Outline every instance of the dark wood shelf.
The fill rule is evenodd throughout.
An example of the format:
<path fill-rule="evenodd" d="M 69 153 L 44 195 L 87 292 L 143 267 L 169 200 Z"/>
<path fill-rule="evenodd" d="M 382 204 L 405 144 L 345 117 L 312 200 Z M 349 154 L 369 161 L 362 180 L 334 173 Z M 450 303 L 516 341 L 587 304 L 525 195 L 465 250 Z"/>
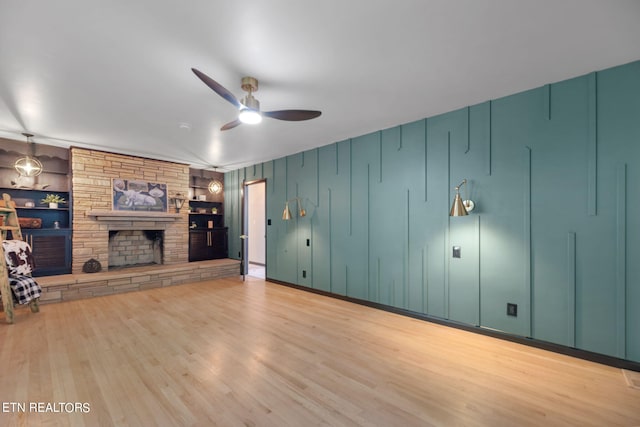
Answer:
<path fill-rule="evenodd" d="M 15 206 L 16 210 L 36 210 L 57 211 L 69 211 L 70 208 L 51 208 L 42 206 L 38 207 L 38 206 L 33 207 L 19 206 Z"/>

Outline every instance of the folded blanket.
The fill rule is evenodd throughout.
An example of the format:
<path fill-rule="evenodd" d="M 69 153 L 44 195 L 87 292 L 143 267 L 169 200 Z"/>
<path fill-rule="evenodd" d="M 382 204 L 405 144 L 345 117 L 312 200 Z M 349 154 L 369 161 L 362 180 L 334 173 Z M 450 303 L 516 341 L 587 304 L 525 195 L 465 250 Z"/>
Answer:
<path fill-rule="evenodd" d="M 28 304 L 32 300 L 41 296 L 41 288 L 33 278 L 29 276 L 24 276 L 18 275 L 18 276 L 9 276 L 9 282 L 15 298 L 19 304 Z"/>

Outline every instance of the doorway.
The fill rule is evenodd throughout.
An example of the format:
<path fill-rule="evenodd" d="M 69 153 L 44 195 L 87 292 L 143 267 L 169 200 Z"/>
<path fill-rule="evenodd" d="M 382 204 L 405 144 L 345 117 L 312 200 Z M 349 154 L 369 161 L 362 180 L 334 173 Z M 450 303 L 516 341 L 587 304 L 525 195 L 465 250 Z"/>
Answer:
<path fill-rule="evenodd" d="M 245 183 L 244 191 L 244 207 L 244 227 L 246 238 L 244 242 L 245 251 L 244 255 L 245 263 L 245 274 L 252 277 L 266 279 L 266 181 L 261 180 Z"/>

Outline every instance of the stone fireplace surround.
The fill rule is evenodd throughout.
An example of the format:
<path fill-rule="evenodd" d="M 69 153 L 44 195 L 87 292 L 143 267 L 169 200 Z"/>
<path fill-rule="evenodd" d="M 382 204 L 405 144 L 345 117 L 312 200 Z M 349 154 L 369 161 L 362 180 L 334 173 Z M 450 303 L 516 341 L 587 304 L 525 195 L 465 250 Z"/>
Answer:
<path fill-rule="evenodd" d="M 188 262 L 188 215 L 186 210 L 177 214 L 173 208 L 164 213 L 112 211 L 112 178 L 139 179 L 150 182 L 166 183 L 169 196 L 178 193 L 187 194 L 189 189 L 189 165 L 72 147 L 70 157 L 72 184 L 73 231 L 72 250 L 73 257 L 72 273 L 80 273 L 85 262 L 92 258 L 98 260 L 104 268 L 109 264 L 109 230 L 137 229 L 164 230 L 164 264 L 168 265 Z"/>
<path fill-rule="evenodd" d="M 163 262 L 163 230 L 109 230 L 109 271 L 118 268 L 128 268 L 136 266 L 161 265 Z"/>
<path fill-rule="evenodd" d="M 185 208 L 180 214 L 173 209 L 165 213 L 112 211 L 112 192 L 111 184 L 113 178 L 136 179 L 167 184 L 169 196 L 178 193 L 187 194 L 189 187 L 189 165 L 73 147 L 69 150 L 72 182 L 72 213 L 73 217 L 72 258 L 72 274 L 37 278 L 43 289 L 42 302 L 55 302 L 151 288 L 239 275 L 239 261 L 228 259 L 188 263 L 188 215 Z M 106 271 L 109 263 L 109 231 L 114 230 L 161 230 L 164 235 L 163 264 L 150 267 L 138 267 L 112 272 Z M 103 267 L 103 273 L 82 273 L 82 266 L 90 259 L 97 259 Z"/>

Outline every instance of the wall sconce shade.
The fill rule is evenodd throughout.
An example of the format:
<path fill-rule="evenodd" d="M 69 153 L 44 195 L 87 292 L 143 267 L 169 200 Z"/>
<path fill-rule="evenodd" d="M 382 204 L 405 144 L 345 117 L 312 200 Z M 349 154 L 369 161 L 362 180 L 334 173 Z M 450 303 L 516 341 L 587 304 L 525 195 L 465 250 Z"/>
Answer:
<path fill-rule="evenodd" d="M 186 199 L 181 193 L 176 193 L 174 197 L 171 199 L 173 202 L 177 213 L 179 213 L 181 208 L 182 208 Z"/>
<path fill-rule="evenodd" d="M 465 178 L 459 185 L 455 187 L 456 192 L 452 206 L 450 210 L 450 216 L 466 216 L 469 212 L 473 210 L 475 206 L 474 202 L 470 200 L 465 200 L 463 201 L 460 195 L 459 190 L 467 181 Z"/>
<path fill-rule="evenodd" d="M 291 213 L 289 207 L 289 202 L 294 200 L 297 202 L 297 206 L 298 216 L 303 217 L 307 216 L 306 215 L 306 211 L 302 206 L 301 199 L 299 198 L 293 198 L 295 199 L 290 199 L 285 202 L 285 207 L 282 218 L 284 220 L 290 220 L 291 218 Z"/>
<path fill-rule="evenodd" d="M 282 219 L 285 220 L 290 220 L 291 218 L 291 213 L 289 209 L 289 207 L 288 200 L 285 205 L 285 208 L 283 212 Z"/>
<path fill-rule="evenodd" d="M 27 177 L 33 177 L 37 176 L 41 174 L 43 170 L 43 166 L 41 162 L 34 157 L 30 157 L 28 154 L 23 157 L 16 160 L 14 164 L 14 167 L 20 176 Z M 31 142 L 30 138 L 34 135 L 27 133 L 22 133 L 27 139 L 27 150 L 31 149 Z"/>

